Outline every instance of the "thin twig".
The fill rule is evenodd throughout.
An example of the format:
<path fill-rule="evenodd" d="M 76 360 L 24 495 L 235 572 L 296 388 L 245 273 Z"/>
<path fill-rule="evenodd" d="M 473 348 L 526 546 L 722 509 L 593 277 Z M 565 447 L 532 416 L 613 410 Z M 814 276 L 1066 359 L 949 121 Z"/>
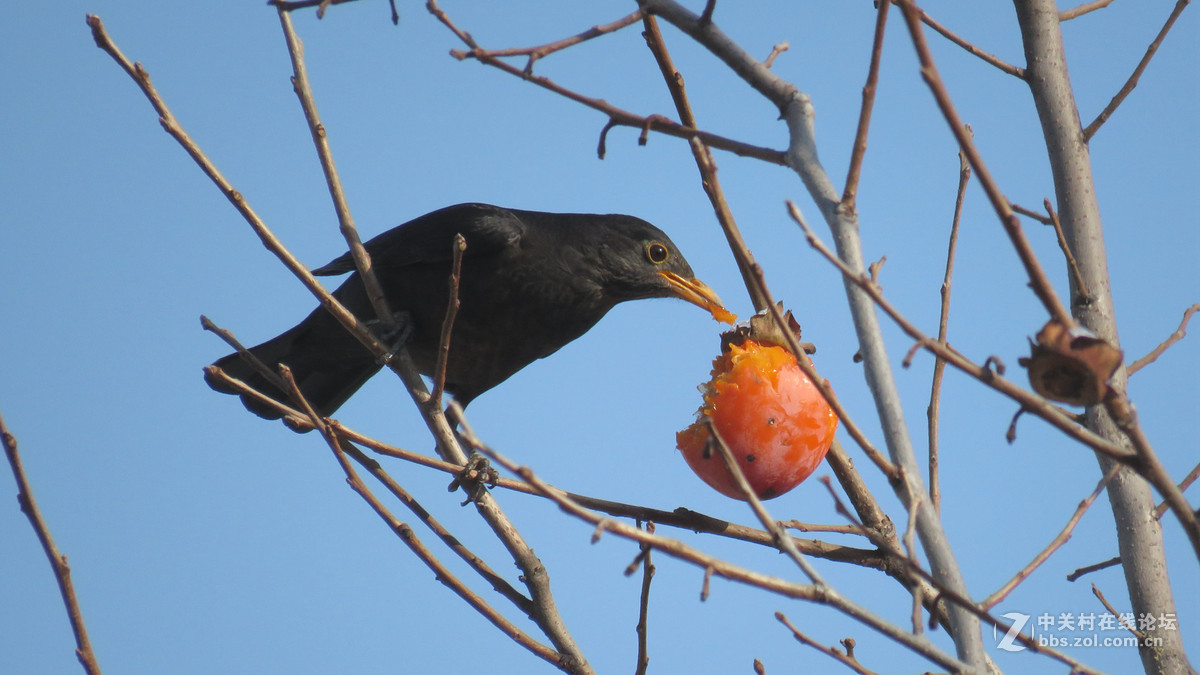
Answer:
<path fill-rule="evenodd" d="M 1010 202 L 1010 206 L 1013 211 L 1021 215 L 1028 217 L 1037 221 L 1044 225 L 1051 225 L 1052 223 L 1050 218 L 1043 214 L 1015 203 Z"/>
<path fill-rule="evenodd" d="M 772 67 L 775 60 L 780 54 L 787 51 L 790 47 L 789 42 L 785 41 L 773 46 L 772 50 L 768 56 L 763 62 L 763 65 L 768 68 Z"/>
<path fill-rule="evenodd" d="M 802 522 L 797 520 L 778 521 L 783 528 L 794 529 L 803 532 L 825 532 L 860 535 L 866 536 L 866 529 L 860 526 L 852 525 L 815 524 Z"/>
<path fill-rule="evenodd" d="M 1098 9 L 1106 7 L 1115 0 L 1091 0 L 1090 2 L 1086 2 L 1072 9 L 1060 11 L 1058 16 L 1060 23 L 1069 20 Z"/>
<path fill-rule="evenodd" d="M 1200 477 L 1200 463 L 1198 463 L 1185 477 L 1178 485 L 1180 492 L 1184 491 L 1194 482 Z M 1154 513 L 1156 519 L 1161 519 L 1162 515 L 1169 509 L 1169 505 L 1165 500 L 1155 508 Z"/>
<path fill-rule="evenodd" d="M 949 310 L 956 248 L 966 190 L 971 174 L 971 167 L 964 154 L 960 151 L 958 155 L 960 166 L 959 179 L 948 245 L 947 259 L 943 281 L 940 290 L 940 307 L 938 336 L 937 341 L 947 344 Z M 929 452 L 928 457 L 929 492 L 931 503 L 935 511 L 940 513 L 940 490 L 938 442 L 941 383 L 944 375 L 945 361 L 935 357 L 932 379 L 930 401 L 927 411 Z"/>
<path fill-rule="evenodd" d="M 642 554 L 641 564 L 642 570 L 642 579 L 639 600 L 639 618 L 636 628 L 638 652 L 635 675 L 645 675 L 650 659 L 648 652 L 648 608 L 651 584 L 656 569 L 651 560 L 651 547 L 647 544 L 639 544 Z M 655 532 L 655 523 L 647 522 L 645 526 L 646 531 L 652 534 Z"/>
<path fill-rule="evenodd" d="M 1121 563 L 1120 555 L 1105 561 L 1091 565 L 1079 568 L 1066 576 L 1067 581 L 1074 581 L 1086 574 L 1108 568 Z"/>
<path fill-rule="evenodd" d="M 951 31 L 936 21 L 925 12 L 918 8 L 920 20 L 948 39 L 968 52 L 1004 72 L 1019 78 L 1025 78 L 1025 69 L 1007 63 L 995 56 L 980 49 Z"/>
<path fill-rule="evenodd" d="M 286 386 L 279 374 L 246 348 L 235 337 L 232 332 L 215 324 L 207 316 L 201 315 L 201 322 L 202 328 L 207 331 L 212 332 L 233 348 L 243 359 L 272 385 L 281 391 L 286 391 Z"/>
<path fill-rule="evenodd" d="M 818 479 L 826 488 L 834 503 L 835 512 L 848 520 L 853 526 L 865 529 L 860 521 L 845 507 L 833 486 L 831 480 L 826 476 L 821 476 Z"/>
<path fill-rule="evenodd" d="M 308 78 L 303 52 L 303 45 L 294 29 L 290 13 L 281 7 L 278 12 L 293 69 L 292 82 L 311 134 L 338 219 L 340 230 L 349 247 L 351 257 L 363 283 L 366 293 L 379 321 L 388 329 L 395 325 L 392 311 L 372 267 L 372 262 L 359 237 L 333 158 L 326 129 L 321 122 Z"/>
<path fill-rule="evenodd" d="M 440 339 L 433 380 L 434 385 L 428 405 L 440 409 L 445 386 L 446 372 L 450 349 L 450 345 L 454 322 L 460 307 L 459 289 L 461 281 L 461 268 L 463 256 L 467 246 L 465 238 L 460 233 L 455 235 L 452 247 L 452 268 L 448 283 L 449 288 L 448 303 L 440 333 Z"/>
<path fill-rule="evenodd" d="M 992 176 L 971 136 L 967 134 L 966 128 L 957 111 L 941 78 L 920 25 L 924 12 L 910 0 L 897 0 L 905 15 L 909 30 L 921 64 L 921 73 L 983 188 L 1009 237 L 1030 280 L 1030 285 L 1049 313 L 1065 327 L 1069 328 L 1075 325 L 1073 318 L 1056 294 L 1053 287 L 1038 261 L 1031 245 L 1023 233 L 1018 219 Z"/>
<path fill-rule="evenodd" d="M 85 671 L 90 675 L 98 675 L 101 671 L 91 645 L 71 577 L 71 571 L 66 556 L 59 551 L 36 503 L 19 455 L 17 439 L 7 428 L 2 417 L 0 417 L 0 438 L 17 486 L 17 497 L 20 508 L 29 521 L 52 567 L 76 642 L 76 656 Z"/>
<path fill-rule="evenodd" d="M 866 82 L 862 91 L 862 102 L 845 185 L 842 196 L 841 208 L 852 214 L 856 211 L 856 200 L 862 165 L 866 150 L 869 129 L 877 88 L 878 78 L 883 49 L 883 42 L 888 14 L 892 0 L 879 0 L 870 63 Z"/>
<path fill-rule="evenodd" d="M 1178 0 L 1173 10 L 1155 38 L 1149 46 L 1133 72 L 1118 92 L 1095 119 L 1083 129 L 1084 142 L 1088 142 L 1138 84 L 1139 79 L 1171 28 L 1190 0 Z"/>
<path fill-rule="evenodd" d="M 976 672 L 973 668 L 939 649 L 927 639 L 913 635 L 843 597 L 827 585 L 799 584 L 749 570 L 697 550 L 679 541 L 648 533 L 631 525 L 607 519 L 587 509 L 543 481 L 528 467 L 518 465 L 494 450 L 478 442 L 468 430 L 463 433 L 474 448 L 505 468 L 521 477 L 557 504 L 565 512 L 595 526 L 603 524 L 604 530 L 639 543 L 647 543 L 657 550 L 676 558 L 690 563 L 730 580 L 764 589 L 782 596 L 811 601 L 830 606 L 943 667 L 953 671 Z"/>
<path fill-rule="evenodd" d="M 803 219 L 797 210 L 792 210 L 793 217 L 805 233 L 806 239 L 823 257 L 840 270 L 845 277 L 864 290 L 875 304 L 887 314 L 909 336 L 921 342 L 924 347 L 953 366 L 1020 403 L 1028 412 L 1036 414 L 1073 438 L 1117 461 L 1128 463 L 1134 459 L 1134 453 L 1096 434 L 1061 412 L 1054 404 L 1040 396 L 1019 387 L 986 367 L 975 364 L 959 353 L 923 334 L 918 328 L 891 305 L 868 279 L 856 274 L 819 239 Z"/>
<path fill-rule="evenodd" d="M 778 522 L 771 517 L 746 478 L 732 451 L 722 437 L 711 417 L 705 417 L 710 436 L 715 442 L 726 468 L 733 477 L 747 502 L 764 527 L 773 534 L 781 551 L 787 554 L 816 587 L 821 588 L 826 586 L 825 581 L 811 564 L 800 553 L 792 543 L 792 539 Z"/>
<path fill-rule="evenodd" d="M 733 523 L 687 509 L 664 510 L 612 501 L 569 492 L 563 493 L 586 508 L 604 512 L 609 515 L 654 522 L 660 526 L 664 525 L 694 532 L 707 533 L 766 546 L 774 546 L 774 536 L 768 531 Z M 878 569 L 884 569 L 882 557 L 877 551 L 831 544 L 818 540 L 793 538 L 795 546 L 806 555 Z M 330 420 L 330 424 L 344 437 L 379 453 L 452 474 L 462 470 L 460 466 L 422 454 L 391 446 L 346 427 L 335 420 Z M 541 497 L 539 492 L 523 481 L 505 478 L 497 480 L 497 487 Z"/>
<path fill-rule="evenodd" d="M 878 675 L 873 671 L 866 669 L 854 658 L 833 647 L 828 647 L 810 638 L 793 625 L 782 612 L 775 612 L 775 618 L 782 623 L 790 630 L 797 641 L 812 647 L 845 665 L 860 675 Z"/>
<path fill-rule="evenodd" d="M 1186 328 L 1193 314 L 1200 310 L 1200 304 L 1194 304 L 1185 311 L 1181 322 L 1176 330 L 1165 340 L 1147 354 L 1127 366 L 1127 374 L 1131 375 L 1153 362 L 1167 349 L 1186 336 Z"/>
<path fill-rule="evenodd" d="M 538 642 L 515 626 L 455 576 L 420 540 L 409 525 L 396 518 L 371 491 L 361 479 L 348 458 L 343 442 L 320 415 L 316 413 L 297 385 L 287 365 L 280 365 L 280 372 L 287 385 L 287 390 L 292 398 L 297 401 L 313 426 L 321 433 L 346 476 L 348 485 L 361 497 L 416 556 L 434 573 L 436 579 L 456 594 L 508 637 L 537 656 L 561 668 L 566 656 Z M 575 672 L 570 669 L 562 668 L 568 672 Z"/>
<path fill-rule="evenodd" d="M 1083 500 L 1079 504 L 1071 517 L 1056 537 L 1037 555 L 1011 579 L 981 602 L 980 606 L 985 609 L 990 609 L 1003 600 L 1021 583 L 1027 578 L 1056 551 L 1069 540 L 1076 525 L 1116 473 L 1120 469 L 1120 465 L 1114 463 L 1112 467 L 1098 483 L 1093 491 Z"/>
<path fill-rule="evenodd" d="M 1104 607 L 1110 612 L 1120 625 L 1124 627 L 1141 641 L 1145 641 L 1145 634 L 1138 630 L 1135 626 L 1131 624 L 1114 609 L 1097 586 L 1093 583 L 1091 586 L 1093 594 L 1097 597 Z"/>
<path fill-rule="evenodd" d="M 354 0 L 268 0 L 268 5 L 276 6 L 282 10 L 291 11 L 311 7 L 317 7 L 316 15 L 318 19 L 323 19 L 326 11 L 329 6 L 356 1 Z M 389 4 L 391 12 L 391 20 L 393 25 L 397 25 L 399 21 L 399 16 L 395 6 L 395 0 L 389 0 Z"/>
<path fill-rule="evenodd" d="M 1195 555 L 1200 559 L 1200 517 L 1158 457 L 1138 418 L 1135 408 L 1123 390 L 1110 389 L 1110 394 L 1103 402 L 1105 411 L 1129 440 L 1134 450 L 1136 458 L 1132 468 L 1158 491 L 1187 534 Z"/>
<path fill-rule="evenodd" d="M 905 477 L 902 484 L 908 493 L 908 517 L 905 530 L 902 539 L 906 555 L 906 560 L 910 567 L 920 569 L 920 563 L 917 557 L 915 539 L 919 507 L 924 498 L 921 492 L 915 489 L 912 483 Z M 922 599 L 919 587 L 914 587 L 911 617 L 913 634 L 921 634 L 923 630 L 923 622 L 921 618 Z"/>
<path fill-rule="evenodd" d="M 1059 246 L 1064 255 L 1070 273 L 1081 296 L 1085 298 L 1091 298 L 1075 257 L 1064 234 L 1060 220 L 1049 199 L 1045 198 L 1043 203 L 1051 225 L 1054 229 Z"/>
<path fill-rule="evenodd" d="M 180 126 L 150 82 L 149 76 L 143 68 L 130 62 L 110 39 L 98 17 L 87 15 L 96 44 L 109 53 L 136 82 L 159 114 L 162 125 L 185 149 L 229 199 L 255 231 L 264 245 L 286 265 L 349 332 L 400 376 L 437 443 L 438 451 L 447 460 L 464 466 L 467 457 L 442 411 L 425 405 L 431 396 L 405 347 L 392 351 L 380 343 L 370 330 L 329 293 L 304 266 L 288 251 Z M 567 630 L 558 613 L 549 586 L 548 574 L 533 551 L 487 491 L 483 491 L 473 501 L 478 511 L 512 556 L 523 573 L 522 577 L 534 600 L 535 611 L 532 616 L 568 664 L 580 664 L 581 669 L 588 670 L 586 660 Z M 459 420 L 464 420 L 460 410 Z"/>
<path fill-rule="evenodd" d="M 428 0 L 426 4 L 427 9 L 471 48 L 466 51 L 451 51 L 452 55 L 461 58 L 473 57 L 481 63 L 492 66 L 605 114 L 608 118 L 609 125 L 627 126 L 640 129 L 648 128 L 668 135 L 686 139 L 697 138 L 706 145 L 732 152 L 738 155 L 752 157 L 779 165 L 787 165 L 786 154 L 781 151 L 745 143 L 676 123 L 662 116 L 640 116 L 612 105 L 602 99 L 585 96 L 562 86 L 545 77 L 525 73 L 520 69 L 499 59 L 487 56 L 470 35 L 456 26 L 434 0 Z"/>
<path fill-rule="evenodd" d="M 714 158 L 706 145 L 693 138 L 689 143 L 702 180 L 702 186 L 708 197 L 737 264 L 755 310 L 760 312 L 767 304 L 767 300 L 753 279 L 754 258 L 742 236 L 727 202 L 717 174 Z M 683 77 L 676 69 L 664 42 L 655 17 L 647 13 L 643 18 L 645 40 L 655 58 L 681 120 L 685 126 L 695 127 L 697 123 L 684 87 Z"/>
<path fill-rule="evenodd" d="M 175 139 L 230 201 L 257 234 L 265 247 L 279 258 L 284 264 L 320 301 L 342 325 L 374 353 L 378 355 L 386 354 L 387 350 L 363 324 L 327 291 L 310 271 L 285 248 L 247 202 L 241 193 L 235 189 L 180 125 L 152 84 L 149 74 L 140 63 L 133 63 L 122 53 L 108 35 L 99 17 L 88 14 L 87 21 L 98 47 L 107 52 L 141 89 L 159 116 L 159 120 L 165 131 Z"/>
<path fill-rule="evenodd" d="M 499 593 L 510 601 L 524 614 L 529 614 L 532 610 L 532 601 L 514 587 L 491 567 L 479 556 L 465 546 L 460 539 L 452 534 L 384 470 L 380 464 L 353 445 L 346 436 L 345 428 L 331 420 L 326 420 L 330 431 L 338 437 L 338 445 L 342 451 L 370 473 L 435 534 L 441 541 L 473 569 Z"/>
<path fill-rule="evenodd" d="M 842 427 L 856 442 L 868 457 L 891 483 L 899 479 L 899 468 L 878 451 L 851 417 L 825 378 L 821 377 L 810 359 L 806 356 L 792 331 L 788 328 L 779 306 L 766 286 L 761 267 L 755 265 L 755 278 L 767 303 L 767 308 L 780 328 L 789 348 L 796 357 L 797 364 L 837 416 Z"/>
<path fill-rule="evenodd" d="M 473 49 L 465 54 L 465 58 L 498 58 L 516 56 L 527 56 L 528 60 L 523 72 L 527 75 L 532 73 L 534 62 L 552 53 L 615 31 L 637 22 L 642 18 L 642 11 L 639 9 L 626 16 L 607 24 L 595 26 L 576 35 L 536 47 L 516 48 L 493 50 Z"/>

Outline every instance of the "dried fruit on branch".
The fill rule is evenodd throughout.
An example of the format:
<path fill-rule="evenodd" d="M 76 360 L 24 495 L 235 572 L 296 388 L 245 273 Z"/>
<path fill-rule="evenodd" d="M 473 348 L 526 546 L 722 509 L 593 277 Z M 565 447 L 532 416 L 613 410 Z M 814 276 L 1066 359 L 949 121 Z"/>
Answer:
<path fill-rule="evenodd" d="M 1053 318 L 1040 331 L 1032 345 L 1031 357 L 1019 359 L 1019 364 L 1028 368 L 1031 385 L 1037 393 L 1048 399 L 1073 405 L 1088 406 L 1102 402 L 1109 394 L 1109 381 L 1123 360 L 1122 352 L 1080 326 L 1068 328 Z"/>

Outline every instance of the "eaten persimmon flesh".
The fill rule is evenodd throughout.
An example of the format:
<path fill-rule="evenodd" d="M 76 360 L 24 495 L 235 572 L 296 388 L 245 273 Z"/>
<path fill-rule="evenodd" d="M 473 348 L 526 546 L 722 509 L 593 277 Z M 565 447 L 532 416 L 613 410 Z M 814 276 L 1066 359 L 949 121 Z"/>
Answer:
<path fill-rule="evenodd" d="M 693 424 L 677 434 L 677 446 L 694 472 L 711 487 L 731 498 L 746 499 L 711 437 L 708 421 L 713 424 L 733 455 L 755 494 L 762 499 L 778 497 L 793 488 L 813 473 L 823 460 L 832 442 L 838 423 L 837 417 L 812 382 L 799 367 L 793 354 L 782 347 L 747 339 L 741 344 L 732 344 L 713 361 L 712 378 L 701 388 L 704 399 Z"/>

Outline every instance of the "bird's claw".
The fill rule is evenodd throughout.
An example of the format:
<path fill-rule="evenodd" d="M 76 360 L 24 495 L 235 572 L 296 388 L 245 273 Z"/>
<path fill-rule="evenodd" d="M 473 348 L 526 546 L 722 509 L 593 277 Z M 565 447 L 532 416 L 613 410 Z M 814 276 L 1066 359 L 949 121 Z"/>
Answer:
<path fill-rule="evenodd" d="M 498 471 L 490 465 L 487 458 L 474 451 L 448 487 L 448 491 L 453 492 L 461 486 L 468 495 L 462 506 L 475 501 L 490 487 L 495 487 L 499 477 Z"/>
<path fill-rule="evenodd" d="M 410 312 L 403 310 L 394 313 L 391 322 L 385 323 L 378 319 L 373 319 L 366 322 L 367 326 L 377 336 L 380 341 L 389 347 L 389 351 L 377 360 L 381 365 L 386 366 L 399 351 L 403 347 L 407 344 L 413 333 L 413 327 Z"/>

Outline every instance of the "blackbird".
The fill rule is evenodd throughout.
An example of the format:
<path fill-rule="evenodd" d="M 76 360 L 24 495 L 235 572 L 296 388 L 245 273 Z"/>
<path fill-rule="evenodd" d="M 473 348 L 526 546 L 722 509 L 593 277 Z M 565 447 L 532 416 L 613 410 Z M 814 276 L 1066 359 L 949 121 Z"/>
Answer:
<path fill-rule="evenodd" d="M 444 386 L 462 407 L 538 358 L 545 358 L 587 331 L 619 302 L 656 297 L 677 297 L 710 311 L 717 320 L 734 321 L 712 289 L 699 280 L 673 242 L 658 227 L 629 215 L 561 214 L 512 209 L 470 202 L 437 210 L 383 233 L 364 244 L 390 308 L 401 313 L 410 329 L 407 348 L 420 373 L 433 374 L 447 305 L 455 234 L 465 237 L 459 293 L 460 307 L 453 325 Z M 330 416 L 383 365 L 327 311 L 320 306 L 296 326 L 248 351 L 274 370 L 279 363 L 289 365 L 302 392 L 320 415 Z M 353 274 L 332 294 L 362 321 L 374 319 L 374 312 L 349 252 L 313 271 L 315 275 Z M 236 352 L 212 364 L 277 401 L 289 403 L 289 397 Z M 269 420 L 282 417 L 273 407 L 243 394 L 242 401 L 249 410 Z M 225 393 L 239 393 L 208 374 L 208 386 Z"/>

